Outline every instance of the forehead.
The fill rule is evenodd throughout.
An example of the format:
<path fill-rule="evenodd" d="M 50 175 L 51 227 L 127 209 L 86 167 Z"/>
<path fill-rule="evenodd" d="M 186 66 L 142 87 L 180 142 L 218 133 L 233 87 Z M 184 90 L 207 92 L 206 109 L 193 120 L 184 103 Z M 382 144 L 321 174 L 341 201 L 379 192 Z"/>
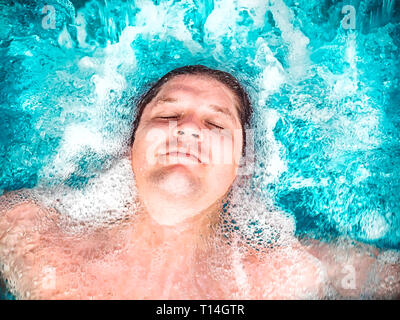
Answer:
<path fill-rule="evenodd" d="M 190 99 L 194 98 L 198 101 L 221 106 L 230 109 L 235 116 L 238 117 L 239 104 L 236 96 L 228 86 L 215 79 L 205 75 L 177 75 L 163 85 L 153 101 L 157 101 L 157 98 L 163 97 L 164 98 L 169 98 L 179 100 Z"/>

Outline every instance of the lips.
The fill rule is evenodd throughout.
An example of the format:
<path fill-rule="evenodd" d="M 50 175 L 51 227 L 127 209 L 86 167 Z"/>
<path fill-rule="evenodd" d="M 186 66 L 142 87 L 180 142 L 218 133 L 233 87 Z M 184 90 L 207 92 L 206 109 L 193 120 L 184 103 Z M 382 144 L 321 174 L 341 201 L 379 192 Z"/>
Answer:
<path fill-rule="evenodd" d="M 190 153 L 178 152 L 169 152 L 164 155 L 169 156 L 181 158 L 190 158 L 197 161 L 199 163 L 201 163 L 200 159 L 197 156 Z"/>
<path fill-rule="evenodd" d="M 164 156 L 175 157 L 180 159 L 193 161 L 194 160 L 198 163 L 202 163 L 202 162 L 199 157 L 196 153 L 183 150 L 174 150 L 161 154 Z"/>

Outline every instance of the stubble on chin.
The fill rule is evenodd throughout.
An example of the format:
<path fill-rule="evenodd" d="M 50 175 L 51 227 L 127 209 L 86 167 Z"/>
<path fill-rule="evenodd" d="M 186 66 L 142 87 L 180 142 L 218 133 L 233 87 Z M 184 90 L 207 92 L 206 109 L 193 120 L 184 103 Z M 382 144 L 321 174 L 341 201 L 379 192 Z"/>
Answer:
<path fill-rule="evenodd" d="M 179 196 L 193 196 L 201 191 L 201 185 L 199 179 L 189 172 L 186 168 L 178 167 L 170 166 L 172 167 L 165 167 L 158 169 L 154 171 L 148 176 L 148 180 L 155 188 L 155 193 L 158 190 L 169 194 Z"/>

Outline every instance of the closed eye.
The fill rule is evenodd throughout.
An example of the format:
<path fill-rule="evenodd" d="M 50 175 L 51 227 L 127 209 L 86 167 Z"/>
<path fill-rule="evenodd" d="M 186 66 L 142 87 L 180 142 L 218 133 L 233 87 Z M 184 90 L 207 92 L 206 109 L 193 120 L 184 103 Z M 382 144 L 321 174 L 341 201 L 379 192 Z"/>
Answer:
<path fill-rule="evenodd" d="M 208 122 L 208 124 L 218 129 L 223 130 L 224 130 L 224 128 L 212 122 Z"/>
<path fill-rule="evenodd" d="M 157 118 L 161 119 L 176 119 L 179 117 L 177 116 L 161 116 Z"/>

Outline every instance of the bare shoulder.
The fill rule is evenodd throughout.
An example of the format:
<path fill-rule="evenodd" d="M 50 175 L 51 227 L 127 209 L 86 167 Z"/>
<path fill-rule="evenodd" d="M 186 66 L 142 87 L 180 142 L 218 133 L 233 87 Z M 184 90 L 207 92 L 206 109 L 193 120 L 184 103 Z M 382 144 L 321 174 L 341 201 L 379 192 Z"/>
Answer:
<path fill-rule="evenodd" d="M 9 247 L 17 243 L 23 242 L 28 234 L 33 233 L 54 227 L 59 217 L 58 213 L 54 210 L 44 208 L 32 199 L 28 198 L 23 192 L 10 192 L 0 197 L 0 243 Z"/>
<path fill-rule="evenodd" d="M 3 195 L 0 199 L 0 269 L 1 275 L 10 285 L 13 292 L 19 298 L 29 298 L 34 296 L 32 286 L 36 279 L 43 278 L 43 273 L 51 265 L 47 263 L 51 256 L 57 255 L 54 244 L 59 238 L 57 222 L 59 218 L 59 214 L 54 210 L 45 208 L 33 200 L 26 197 L 23 193 L 17 192 L 13 192 Z"/>
<path fill-rule="evenodd" d="M 325 272 L 319 260 L 307 252 L 303 246 L 294 238 L 289 244 L 269 249 L 261 252 L 250 254 L 246 259 L 246 267 L 250 276 L 249 278 L 256 299 L 312 299 L 321 298 L 324 294 L 322 289 L 326 279 Z"/>
<path fill-rule="evenodd" d="M 61 216 L 56 210 L 44 207 L 31 199 L 21 199 L 18 195 L 8 194 L 0 199 L 0 204 L 3 204 L 3 211 L 0 211 L 0 272 L 10 285 L 12 291 L 19 299 L 77 299 L 90 296 L 92 292 L 85 292 L 77 289 L 83 286 L 90 291 L 96 278 L 96 265 L 110 253 L 116 252 L 119 243 L 115 241 L 117 230 L 88 229 L 80 233 L 73 233 L 66 231 L 65 224 L 69 222 Z"/>
<path fill-rule="evenodd" d="M 339 237 L 328 242 L 305 238 L 301 240 L 302 244 L 307 251 L 318 259 L 323 265 L 327 272 L 329 282 L 333 289 L 337 297 L 346 298 L 391 298 L 400 296 L 400 252 L 395 250 L 379 249 L 369 244 L 363 243 L 344 237 Z"/>
<path fill-rule="evenodd" d="M 16 192 L 11 193 L 8 193 L 0 197 L 0 252 L 3 253 L 8 248 L 10 248 L 24 240 L 24 236 L 31 231 L 36 224 L 43 210 L 33 201 L 27 198 L 24 198 Z"/>

